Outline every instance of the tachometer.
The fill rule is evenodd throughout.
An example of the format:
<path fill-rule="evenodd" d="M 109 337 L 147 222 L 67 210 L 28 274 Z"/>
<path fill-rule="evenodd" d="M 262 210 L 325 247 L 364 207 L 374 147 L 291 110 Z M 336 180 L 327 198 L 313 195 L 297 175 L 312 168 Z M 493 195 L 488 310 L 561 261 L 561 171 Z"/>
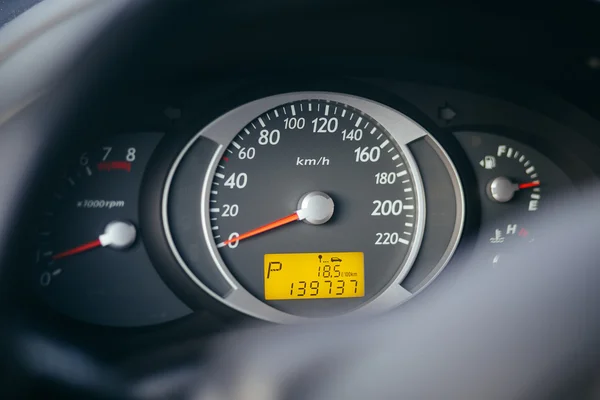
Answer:
<path fill-rule="evenodd" d="M 138 212 L 139 189 L 149 158 L 163 135 L 159 133 L 144 133 L 124 134 L 105 138 L 101 144 L 91 148 L 75 157 L 76 164 L 67 169 L 64 176 L 54 182 L 52 196 L 43 202 L 42 218 L 38 225 L 36 259 L 33 276 L 33 283 L 46 303 L 56 310 L 78 320 L 109 326 L 140 326 L 156 324 L 172 320 L 188 314 L 190 310 L 176 297 L 162 281 L 152 265 L 140 236 Z"/>

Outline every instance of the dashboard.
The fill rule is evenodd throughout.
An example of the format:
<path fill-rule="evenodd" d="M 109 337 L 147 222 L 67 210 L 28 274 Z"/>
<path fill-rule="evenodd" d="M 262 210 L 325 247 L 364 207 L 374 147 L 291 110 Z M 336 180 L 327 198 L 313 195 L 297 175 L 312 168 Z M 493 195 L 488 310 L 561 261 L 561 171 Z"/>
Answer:
<path fill-rule="evenodd" d="M 255 82 L 217 81 L 199 91 L 187 82 L 144 89 L 115 100 L 101 115 L 114 115 L 90 125 L 94 139 L 72 144 L 68 157 L 57 161 L 36 196 L 39 207 L 28 231 L 27 270 L 19 290 L 37 318 L 71 327 L 73 334 L 101 332 L 119 342 L 139 341 L 139 337 L 188 337 L 190 330 L 211 332 L 246 321 L 259 320 L 287 324 L 379 314 L 398 308 L 442 278 L 457 279 L 476 268 L 490 274 L 514 262 L 515 248 L 542 248 L 550 232 L 539 229 L 541 212 L 564 213 L 567 207 L 562 201 L 597 179 L 599 148 L 542 112 L 496 95 L 469 88 L 470 70 L 463 81 L 449 86 L 422 81 L 355 77 L 325 77 L 299 82 L 282 77 Z M 465 262 L 476 254 L 477 262 Z"/>
<path fill-rule="evenodd" d="M 600 66 L 596 2 L 562 7 L 521 4 L 401 3 L 323 0 L 200 2 L 44 0 L 0 29 L 0 314 L 2 329 L 0 374 L 4 397 L 111 398 L 253 398 L 260 392 L 260 398 L 541 398 L 575 383 L 576 394 L 597 386 L 598 303 L 597 188 L 600 172 Z"/>

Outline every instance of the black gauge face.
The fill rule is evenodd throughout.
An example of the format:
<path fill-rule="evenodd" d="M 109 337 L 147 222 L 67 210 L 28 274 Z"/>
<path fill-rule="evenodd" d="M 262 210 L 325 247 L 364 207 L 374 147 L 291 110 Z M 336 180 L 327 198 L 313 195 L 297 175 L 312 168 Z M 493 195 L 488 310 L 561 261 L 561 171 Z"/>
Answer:
<path fill-rule="evenodd" d="M 520 142 L 502 136 L 481 132 L 459 132 L 455 135 L 465 150 L 474 167 L 479 186 L 481 201 L 482 220 L 490 225 L 485 227 L 479 240 L 480 248 L 488 250 L 490 264 L 496 267 L 513 264 L 512 254 L 516 246 L 538 244 L 543 243 L 545 232 L 540 232 L 536 227 L 538 210 L 549 212 L 554 208 L 560 213 L 564 212 L 560 207 L 559 199 L 574 188 L 567 175 L 550 159 L 535 149 Z"/>
<path fill-rule="evenodd" d="M 210 187 L 209 203 L 210 231 L 223 262 L 238 282 L 255 297 L 284 312 L 304 316 L 321 316 L 347 312 L 360 306 L 380 294 L 395 278 L 404 264 L 415 240 L 417 215 L 421 212 L 413 170 L 398 142 L 373 118 L 360 110 L 340 102 L 321 100 L 301 100 L 282 105 L 260 115 L 244 127 L 227 146 L 218 162 Z M 350 265 L 355 253 L 362 253 L 364 266 Z M 282 279 L 271 284 L 266 277 Z M 353 267 L 365 269 L 354 273 Z M 313 271 L 303 273 L 302 268 Z"/>
<path fill-rule="evenodd" d="M 44 300 L 55 309 L 78 320 L 110 326 L 139 326 L 159 323 L 183 316 L 189 311 L 162 282 L 152 265 L 139 235 L 138 205 L 139 189 L 146 165 L 162 134 L 145 133 L 115 136 L 75 157 L 76 163 L 55 184 L 48 201 L 44 201 L 37 237 L 36 263 L 33 276 L 34 282 Z"/>
<path fill-rule="evenodd" d="M 380 313 L 402 304 L 438 275 L 453 253 L 462 229 L 463 204 L 459 180 L 450 160 L 428 132 L 401 112 L 366 98 L 331 92 L 293 92 L 263 98 L 241 105 L 208 124 L 181 149 L 167 175 L 161 201 L 162 222 L 169 247 L 177 264 L 189 279 L 212 298 L 229 307 L 251 316 L 278 323 L 300 323 L 313 318 Z M 426 168 L 428 185 L 435 191 L 432 203 L 426 203 L 424 183 L 410 148 L 417 143 L 432 151 L 426 156 L 437 160 L 439 169 Z M 439 212 L 452 225 L 441 235 L 429 235 L 429 243 L 439 247 L 430 259 L 421 258 L 426 216 L 431 211 L 433 230 L 439 222 Z M 435 198 L 452 196 L 450 209 L 442 210 Z M 403 284 L 411 276 L 413 292 Z M 423 276 L 423 267 L 431 263 L 432 267 Z"/>

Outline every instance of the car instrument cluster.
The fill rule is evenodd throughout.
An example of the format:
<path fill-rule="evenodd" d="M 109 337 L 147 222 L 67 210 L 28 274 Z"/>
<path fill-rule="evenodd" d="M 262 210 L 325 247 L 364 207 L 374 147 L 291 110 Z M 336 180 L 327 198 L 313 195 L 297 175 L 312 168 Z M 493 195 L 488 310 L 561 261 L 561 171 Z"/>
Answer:
<path fill-rule="evenodd" d="M 398 307 L 425 288 L 446 270 L 459 269 L 455 254 L 476 248 L 487 254 L 479 268 L 493 270 L 512 262 L 508 244 L 528 245 L 549 233 L 536 231 L 536 215 L 542 210 L 560 206 L 560 196 L 577 190 L 577 181 L 588 172 L 553 145 L 561 127 L 547 128 L 537 113 L 509 103 L 499 106 L 490 98 L 428 85 L 398 84 L 385 95 L 349 90 L 273 90 L 265 95 L 249 95 L 243 100 L 221 100 L 222 110 L 198 119 L 204 110 L 190 106 L 165 108 L 163 117 L 171 123 L 156 130 L 110 132 L 74 154 L 43 196 L 35 229 L 30 282 L 48 309 L 76 321 L 112 327 L 144 327 L 176 320 L 202 309 L 226 310 L 275 323 L 297 323 L 316 319 L 381 313 Z M 510 116 L 518 111 L 528 126 L 518 126 Z M 540 138 L 553 128 L 557 131 L 544 141 Z M 541 132 L 533 130 L 538 119 Z"/>

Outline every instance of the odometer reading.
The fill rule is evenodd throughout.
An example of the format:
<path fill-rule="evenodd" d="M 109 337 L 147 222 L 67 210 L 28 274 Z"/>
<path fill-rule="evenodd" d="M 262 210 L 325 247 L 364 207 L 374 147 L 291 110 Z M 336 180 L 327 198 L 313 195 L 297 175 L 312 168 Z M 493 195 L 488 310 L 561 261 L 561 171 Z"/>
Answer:
<path fill-rule="evenodd" d="M 264 259 L 264 291 L 266 300 L 318 299 L 327 298 L 347 298 L 364 296 L 364 254 L 360 252 L 343 252 L 339 253 L 309 253 L 265 254 Z"/>

